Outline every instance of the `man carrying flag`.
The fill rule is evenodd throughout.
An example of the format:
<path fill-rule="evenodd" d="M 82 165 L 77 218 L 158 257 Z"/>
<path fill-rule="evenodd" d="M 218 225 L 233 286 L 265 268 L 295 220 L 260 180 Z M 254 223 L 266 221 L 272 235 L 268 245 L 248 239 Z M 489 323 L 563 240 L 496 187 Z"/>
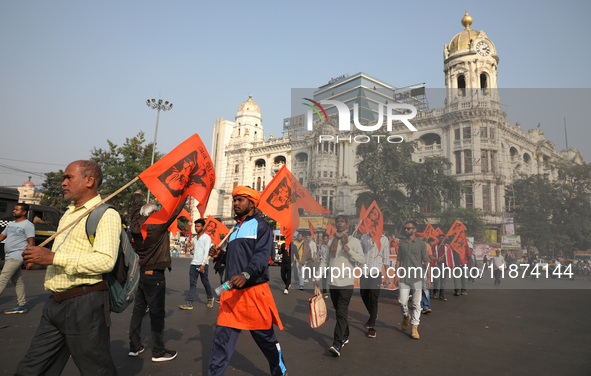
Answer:
<path fill-rule="evenodd" d="M 269 279 L 268 263 L 271 253 L 273 242 L 272 232 L 269 226 L 255 211 L 260 199 L 260 194 L 251 188 L 238 186 L 232 191 L 234 211 L 236 215 L 237 227 L 229 237 L 226 251 L 222 253 L 226 266 L 226 281 L 233 283 L 233 288 L 222 294 L 220 298 L 220 304 L 208 372 L 208 376 L 219 376 L 223 375 L 232 355 L 241 330 L 250 330 L 252 337 L 263 352 L 269 363 L 271 376 L 285 375 L 286 371 L 281 348 L 273 330 L 273 324 L 283 329 L 275 303 L 268 283 Z M 215 246 L 210 251 L 210 256 L 217 257 L 221 252 L 221 247 Z"/>
<path fill-rule="evenodd" d="M 145 348 L 141 343 L 141 331 L 142 321 L 149 306 L 151 328 L 152 362 L 161 362 L 173 360 L 177 355 L 177 351 L 166 349 L 164 345 L 165 307 L 166 285 L 165 269 L 171 270 L 171 262 L 170 245 L 168 228 L 180 213 L 184 206 L 182 201 L 173 213 L 169 215 L 168 221 L 160 224 L 145 224 L 153 213 L 158 213 L 158 206 L 153 203 L 144 204 L 142 192 L 138 190 L 133 195 L 133 201 L 131 209 L 131 232 L 134 242 L 134 249 L 140 259 L 140 279 L 138 289 L 135 297 L 132 316 L 130 322 L 129 332 L 130 346 L 129 357 L 136 357 L 143 352 Z M 141 231 L 144 225 L 148 234 L 143 238 Z"/>

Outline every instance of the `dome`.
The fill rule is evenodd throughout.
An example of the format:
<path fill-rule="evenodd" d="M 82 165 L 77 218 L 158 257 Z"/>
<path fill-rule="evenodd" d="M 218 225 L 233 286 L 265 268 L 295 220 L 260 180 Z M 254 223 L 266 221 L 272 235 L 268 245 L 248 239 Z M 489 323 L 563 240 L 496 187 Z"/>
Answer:
<path fill-rule="evenodd" d="M 252 95 L 249 95 L 249 99 L 241 104 L 239 107 L 238 112 L 247 111 L 251 112 L 256 112 L 260 114 L 260 109 L 258 105 L 252 99 Z"/>
<path fill-rule="evenodd" d="M 471 41 L 475 39 L 479 35 L 478 31 L 470 29 L 470 25 L 472 24 L 472 17 L 466 11 L 464 16 L 461 21 L 462 25 L 466 28 L 464 30 L 453 37 L 448 46 L 448 51 L 450 54 L 455 52 L 461 50 L 469 49 Z"/>
<path fill-rule="evenodd" d="M 35 188 L 35 184 L 33 183 L 34 182 L 28 181 L 24 183 L 23 182 L 22 187 Z"/>

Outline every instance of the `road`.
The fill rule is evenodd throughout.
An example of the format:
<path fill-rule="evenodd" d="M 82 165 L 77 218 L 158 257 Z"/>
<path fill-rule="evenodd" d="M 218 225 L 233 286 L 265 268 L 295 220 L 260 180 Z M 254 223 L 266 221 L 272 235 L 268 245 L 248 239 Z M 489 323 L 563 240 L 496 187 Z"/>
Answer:
<path fill-rule="evenodd" d="M 413 340 L 400 329 L 401 316 L 395 292 L 387 291 L 381 293 L 376 338 L 368 339 L 363 328 L 368 316 L 357 291 L 354 295 L 350 308 L 351 342 L 344 349 L 340 358 L 333 357 L 328 351 L 336 318 L 328 299 L 329 321 L 319 329 L 311 329 L 309 325 L 308 299 L 312 290 L 292 290 L 289 295 L 284 295 L 278 267 L 271 267 L 271 286 L 285 329 L 276 331 L 290 375 L 471 375 L 591 375 L 591 282 L 583 278 L 574 281 L 554 280 L 524 281 L 518 289 L 515 281 L 507 280 L 498 288 L 494 288 L 490 279 L 477 280 L 476 285 L 468 285 L 468 295 L 456 297 L 448 293 L 448 302 L 432 301 L 433 314 L 421 316 L 420 340 Z M 128 331 L 131 309 L 119 314 L 112 314 L 111 349 L 120 375 L 206 375 L 218 306 L 208 310 L 205 305 L 206 299 L 203 287 L 199 284 L 194 311 L 182 311 L 177 307 L 184 302 L 188 286 L 188 258 L 173 258 L 173 272 L 167 274 L 166 320 L 165 339 L 167 348 L 178 350 L 179 354 L 175 360 L 164 363 L 152 363 L 149 349 L 137 358 L 128 357 Z M 49 297 L 42 287 L 44 270 L 23 271 L 30 313 L 20 315 L 0 315 L 0 338 L 3 345 L 0 354 L 0 374 L 11 375 L 27 350 L 39 320 L 44 302 Z M 265 375 L 269 373 L 267 362 L 248 333 L 242 333 L 226 375 Z M 0 309 L 7 310 L 16 304 L 14 287 L 10 284 L 0 298 Z M 142 331 L 143 343 L 149 346 L 149 319 L 146 315 Z M 63 375 L 78 375 L 75 365 L 70 360 Z M 218 275 L 210 276 L 213 288 L 218 285 Z"/>

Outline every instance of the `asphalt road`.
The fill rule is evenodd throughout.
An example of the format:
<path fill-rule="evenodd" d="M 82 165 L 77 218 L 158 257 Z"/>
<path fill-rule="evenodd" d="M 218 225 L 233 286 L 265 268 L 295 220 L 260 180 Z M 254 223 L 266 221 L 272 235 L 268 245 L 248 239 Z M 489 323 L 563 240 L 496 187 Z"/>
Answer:
<path fill-rule="evenodd" d="M 335 358 L 329 353 L 335 321 L 334 311 L 329 301 L 329 322 L 318 329 L 310 329 L 307 299 L 311 296 L 311 290 L 292 290 L 289 295 L 284 295 L 278 267 L 271 267 L 271 286 L 285 329 L 276 333 L 281 344 L 288 371 L 291 376 L 304 375 L 523 375 L 591 375 L 591 281 L 583 279 L 573 281 L 555 280 L 524 281 L 520 289 L 515 289 L 515 281 L 505 280 L 500 288 L 494 288 L 490 279 L 478 280 L 476 285 L 468 285 L 468 295 L 456 297 L 449 293 L 447 302 L 432 301 L 433 314 L 421 316 L 420 340 L 413 340 L 400 329 L 401 316 L 395 293 L 389 291 L 381 293 L 376 338 L 368 339 L 363 325 L 369 317 L 357 291 L 354 295 L 350 307 L 351 342 L 344 348 L 340 358 Z M 206 375 L 218 305 L 211 309 L 205 307 L 206 296 L 203 288 L 199 283 L 194 311 L 182 311 L 177 307 L 184 302 L 188 286 L 188 258 L 174 258 L 172 273 L 167 273 L 167 308 L 165 336 L 166 347 L 180 352 L 175 360 L 163 363 L 152 363 L 149 348 L 149 317 L 144 318 L 143 340 L 149 349 L 137 358 L 128 357 L 128 331 L 131 309 L 119 314 L 112 314 L 111 349 L 120 375 Z M 21 315 L 0 315 L 0 374 L 11 375 L 26 352 L 38 323 L 44 302 L 49 297 L 42 287 L 44 270 L 24 271 L 29 313 Z M 242 333 L 226 375 L 265 375 L 269 372 L 266 360 L 248 333 Z M 0 298 L 0 308 L 3 312 L 16 304 L 14 287 L 10 284 Z M 79 375 L 75 365 L 70 360 L 63 375 Z M 213 287 L 218 286 L 219 279 L 217 275 L 210 277 Z"/>

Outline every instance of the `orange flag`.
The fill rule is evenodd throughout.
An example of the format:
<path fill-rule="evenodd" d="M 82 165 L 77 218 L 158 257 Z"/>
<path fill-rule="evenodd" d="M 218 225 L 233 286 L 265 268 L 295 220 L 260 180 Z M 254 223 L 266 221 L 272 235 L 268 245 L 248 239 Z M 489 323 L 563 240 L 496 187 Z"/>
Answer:
<path fill-rule="evenodd" d="M 440 235 L 445 235 L 445 233 L 438 227 L 439 228 L 435 229 L 435 234 L 436 238 Z"/>
<path fill-rule="evenodd" d="M 330 223 L 327 226 L 326 232 L 329 236 L 329 238 L 333 238 L 337 231 L 335 227 Z"/>
<path fill-rule="evenodd" d="M 291 173 L 285 164 L 277 173 L 261 194 L 258 209 L 281 224 L 281 233 L 285 235 L 286 239 L 286 247 L 290 244 L 295 230 L 299 227 L 299 216 L 298 209 L 303 209 L 309 213 L 316 214 L 330 213 L 330 211 L 321 206 L 299 182 Z"/>
<path fill-rule="evenodd" d="M 215 245 L 219 245 L 221 241 L 228 234 L 230 230 L 226 226 L 216 219 L 210 216 L 206 220 L 204 228 L 204 232 L 208 234 Z"/>
<path fill-rule="evenodd" d="M 456 235 L 450 244 L 453 250 L 459 254 L 462 265 L 467 264 L 467 258 L 470 252 L 470 250 L 466 236 L 463 230 L 460 232 L 456 233 Z"/>
<path fill-rule="evenodd" d="M 449 231 L 447 232 L 446 237 L 450 237 L 451 236 L 467 230 L 467 229 L 464 224 L 459 221 L 460 220 L 455 220 L 455 221 L 452 225 Z"/>
<path fill-rule="evenodd" d="M 426 239 L 427 240 L 430 238 L 437 240 L 437 236 L 438 234 L 437 232 L 429 222 L 426 227 L 424 232 L 420 233 L 416 233 L 417 236 L 420 236 Z"/>
<path fill-rule="evenodd" d="M 177 223 L 178 218 L 185 217 L 188 221 L 190 223 L 192 222 L 191 218 L 188 212 L 183 208 L 180 213 L 177 217 L 177 220 L 173 221 L 171 225 L 169 226 L 168 231 L 172 232 L 175 237 L 180 230 L 178 227 L 178 221 Z"/>
<path fill-rule="evenodd" d="M 309 219 L 308 218 L 308 222 L 311 235 L 314 240 L 316 239 L 316 230 L 315 228 Z"/>
<path fill-rule="evenodd" d="M 368 230 L 365 227 L 364 220 L 367 214 L 366 213 L 366 209 L 363 203 L 362 205 L 358 222 L 358 230 L 363 234 L 367 233 Z"/>
<path fill-rule="evenodd" d="M 379 251 L 381 249 L 381 237 L 383 233 L 383 217 L 382 213 L 377 204 L 375 200 L 374 200 L 367 210 L 366 217 L 362 219 L 364 229 L 369 232 L 374 242 L 377 246 Z"/>
<path fill-rule="evenodd" d="M 162 209 L 150 216 L 143 225 L 141 231 L 144 239 L 146 235 L 146 225 L 166 223 L 176 208 L 190 195 L 199 201 L 198 209 L 202 216 L 215 182 L 215 174 L 212 161 L 206 149 L 198 135 L 194 134 L 150 167 L 141 173 L 139 177 L 146 185 L 162 205 Z"/>

